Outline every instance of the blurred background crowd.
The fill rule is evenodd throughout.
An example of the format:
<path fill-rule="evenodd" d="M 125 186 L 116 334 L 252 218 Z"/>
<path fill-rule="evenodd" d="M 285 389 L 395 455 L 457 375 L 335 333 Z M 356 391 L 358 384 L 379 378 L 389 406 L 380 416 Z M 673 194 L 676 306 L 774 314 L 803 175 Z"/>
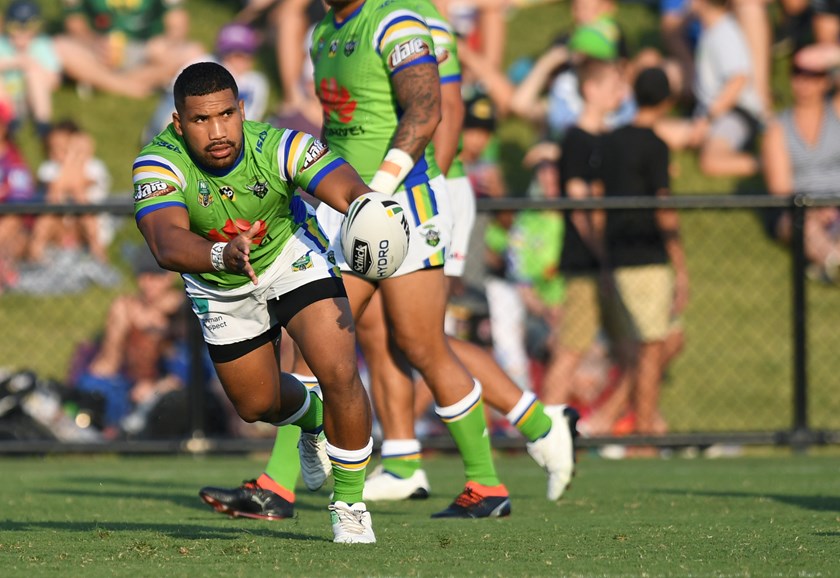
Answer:
<path fill-rule="evenodd" d="M 751 192 L 783 196 L 798 192 L 835 196 L 840 178 L 840 99 L 836 90 L 836 46 L 840 46 L 840 3 L 823 0 L 666 0 L 633 3 L 633 12 L 615 0 L 433 0 L 457 34 L 465 115 L 461 155 L 477 197 L 581 198 L 611 196 L 664 196 L 674 192 Z M 0 203 L 36 202 L 77 205 L 129 199 L 129 162 L 141 145 L 167 126 L 173 112 L 171 89 L 176 73 L 192 62 L 213 59 L 228 67 L 237 79 L 248 119 L 320 134 L 321 110 L 312 81 L 307 42 L 310 28 L 326 14 L 321 0 L 250 0 L 212 26 L 196 15 L 231 3 L 191 0 L 16 0 L 3 2 L 0 29 Z M 676 213 L 650 210 L 600 218 L 598 212 L 529 211 L 481 214 L 470 248 L 471 273 L 454 286 L 448 322 L 451 330 L 491 347 L 502 366 L 521 387 L 535 390 L 549 403 L 575 403 L 583 412 L 582 431 L 591 435 L 667 433 L 668 421 L 658 408 L 660 383 L 685 345 L 684 314 L 691 286 Z M 22 399 L 41 385 L 45 391 L 33 413 L 61 435 L 95 440 L 178 434 L 160 425 L 183 408 L 190 359 L 186 349 L 184 299 L 176 275 L 160 270 L 127 230 L 133 226 L 106 214 L 0 215 L 0 296 L 65 295 L 94 288 L 117 289 L 92 338 L 75 346 L 67 372 L 46 385 L 38 374 L 9 366 L 0 377 L 0 397 Z M 811 278 L 832 285 L 840 272 L 840 216 L 835 206 L 808 212 L 804 240 Z M 222 402 L 210 404 L 212 429 L 234 435 L 263 435 L 258 426 L 244 427 Z M 521 27 L 512 32 L 511 18 L 521 10 L 540 15 L 551 36 L 537 48 Z M 783 245 L 791 242 L 791 216 L 783 209 L 761 214 L 768 239 Z M 83 435 L 67 424 L 67 402 L 91 408 Z M 431 434 L 441 431 L 430 418 L 419 430 Z M 513 152 L 505 134 L 528 146 Z M 643 13 L 652 26 L 639 27 L 634 18 Z M 13 405 L 0 401 L 0 422 Z M 426 420 L 426 407 L 417 404 L 418 419 Z M 133 279 L 131 290 L 124 290 L 125 273 Z M 510 431 L 498 420 L 496 434 Z"/>

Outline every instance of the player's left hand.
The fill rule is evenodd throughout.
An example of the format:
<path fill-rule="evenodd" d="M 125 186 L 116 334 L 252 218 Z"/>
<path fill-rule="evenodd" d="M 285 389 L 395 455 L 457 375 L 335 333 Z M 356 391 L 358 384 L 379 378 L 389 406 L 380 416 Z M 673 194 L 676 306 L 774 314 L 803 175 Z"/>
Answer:
<path fill-rule="evenodd" d="M 263 224 L 260 220 L 254 222 L 248 230 L 241 233 L 225 245 L 223 253 L 223 257 L 226 269 L 229 271 L 249 276 L 250 280 L 256 285 L 258 284 L 258 279 L 250 263 L 250 252 L 254 237 L 258 234 Z"/>

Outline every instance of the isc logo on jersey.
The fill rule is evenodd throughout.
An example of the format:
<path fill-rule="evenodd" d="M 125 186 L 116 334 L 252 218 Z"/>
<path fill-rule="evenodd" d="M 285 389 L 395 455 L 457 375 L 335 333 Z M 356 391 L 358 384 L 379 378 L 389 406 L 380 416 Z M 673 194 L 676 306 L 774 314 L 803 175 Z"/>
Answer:
<path fill-rule="evenodd" d="M 137 184 L 135 187 L 134 197 L 135 203 L 149 198 L 166 195 L 175 191 L 175 187 L 167 183 L 160 181 L 156 181 L 149 183 Z"/>
<path fill-rule="evenodd" d="M 328 147 L 319 140 L 315 140 L 310 146 L 305 154 L 304 163 L 302 167 L 302 171 L 305 171 L 313 165 L 327 153 Z"/>
<path fill-rule="evenodd" d="M 430 49 L 426 42 L 420 38 L 412 38 L 395 46 L 390 55 L 389 60 L 389 65 L 392 70 L 417 58 L 430 54 Z"/>

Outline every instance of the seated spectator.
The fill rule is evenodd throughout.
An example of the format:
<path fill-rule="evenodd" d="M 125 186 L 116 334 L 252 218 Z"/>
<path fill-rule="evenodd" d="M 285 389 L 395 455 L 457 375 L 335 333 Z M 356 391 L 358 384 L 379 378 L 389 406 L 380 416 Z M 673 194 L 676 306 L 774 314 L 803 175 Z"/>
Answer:
<path fill-rule="evenodd" d="M 52 96 L 60 84 L 61 65 L 52 40 L 41 32 L 42 26 L 41 14 L 37 4 L 31 0 L 15 0 L 6 8 L 4 24 L 4 33 L 0 38 L 0 92 L 12 101 L 15 111 L 12 130 L 15 130 L 26 117 L 31 117 L 40 136 L 44 136 L 49 127 L 52 114 Z"/>
<path fill-rule="evenodd" d="M 701 22 L 703 29 L 698 45 L 695 59 L 696 75 L 695 89 L 698 106 L 695 119 L 693 140 L 700 148 L 700 168 L 706 175 L 749 177 L 758 171 L 758 163 L 751 151 L 755 144 L 764 115 L 762 101 L 753 84 L 751 55 L 740 27 L 729 11 L 726 0 L 693 0 L 692 10 Z"/>
<path fill-rule="evenodd" d="M 217 35 L 214 55 L 208 55 L 203 59 L 217 61 L 230 71 L 236 80 L 239 91 L 239 98 L 245 103 L 245 119 L 262 122 L 268 104 L 269 90 L 267 77 L 256 68 L 256 54 L 261 43 L 256 32 L 245 24 L 231 23 L 222 27 Z M 174 96 L 172 92 L 174 84 L 174 78 L 165 93 L 160 97 L 158 106 L 144 132 L 144 141 L 148 141 L 165 129 L 172 120 Z"/>
<path fill-rule="evenodd" d="M 795 58 L 791 73 L 793 104 L 768 125 L 762 146 L 763 172 L 768 191 L 773 195 L 785 196 L 797 193 L 831 196 L 837 196 L 840 179 L 840 96 L 828 97 L 832 84 L 827 71 L 818 67 L 809 68 L 798 64 Z M 804 235 L 806 258 L 811 262 L 818 277 L 833 282 L 840 280 L 840 209 L 836 207 L 809 208 L 806 213 Z M 784 210 L 767 211 L 767 225 L 770 235 L 786 244 L 790 242 L 792 231 L 791 213 Z"/>
<path fill-rule="evenodd" d="M 12 105 L 7 101 L 0 100 L 0 203 L 33 202 L 36 198 L 35 180 L 28 165 L 9 134 L 9 126 L 13 119 Z M 19 262 L 24 255 L 32 221 L 30 217 L 15 215 L 0 215 L 0 293 L 17 283 Z"/>
<path fill-rule="evenodd" d="M 167 85 L 180 69 L 206 52 L 201 45 L 188 39 L 189 17 L 184 0 L 150 0 L 142 2 L 100 2 L 96 0 L 63 0 L 65 14 L 63 35 L 56 37 L 55 42 L 66 74 L 80 84 L 128 97 L 144 98 L 156 89 Z"/>
<path fill-rule="evenodd" d="M 167 370 L 167 354 L 171 352 L 173 320 L 185 301 L 184 291 L 176 285 L 177 275 L 158 266 L 151 254 L 142 247 L 134 259 L 133 265 L 137 280 L 137 292 L 118 296 L 110 306 L 104 332 L 96 353 L 85 372 L 77 379 L 76 388 L 82 391 L 100 393 L 106 400 L 105 426 L 112 436 L 120 427 L 120 422 L 137 406 L 157 395 L 180 388 L 184 385 L 183 378 Z"/>
<path fill-rule="evenodd" d="M 38 180 L 45 191 L 45 202 L 53 204 L 86 204 L 103 202 L 109 195 L 111 178 L 103 161 L 95 157 L 95 143 L 92 137 L 71 120 L 64 120 L 55 124 L 47 135 L 46 142 L 47 159 L 38 167 Z M 108 260 L 106 246 L 113 234 L 113 226 L 108 215 L 91 215 L 78 216 L 60 215 L 42 215 L 35 223 L 28 251 L 29 260 L 38 263 L 44 260 L 46 251 L 50 245 L 65 247 L 84 246 L 97 261 L 104 262 Z"/>
<path fill-rule="evenodd" d="M 700 26 L 696 19 L 691 15 L 690 6 L 690 0 L 660 0 L 660 31 L 665 51 L 674 58 L 681 68 L 682 76 L 685 80 L 679 95 L 681 99 L 687 100 L 693 97 L 693 87 L 692 82 L 695 77 L 694 62 L 694 52 L 700 32 Z"/>

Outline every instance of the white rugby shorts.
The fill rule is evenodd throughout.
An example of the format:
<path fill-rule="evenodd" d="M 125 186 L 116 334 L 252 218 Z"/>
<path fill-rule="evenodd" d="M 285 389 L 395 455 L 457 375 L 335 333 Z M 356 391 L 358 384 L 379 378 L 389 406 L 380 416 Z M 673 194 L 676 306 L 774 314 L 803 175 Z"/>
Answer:
<path fill-rule="evenodd" d="M 468 177 L 464 176 L 445 180 L 449 193 L 453 224 L 451 244 L 447 253 L 444 268 L 445 275 L 451 277 L 461 277 L 464 273 L 471 235 L 476 219 L 476 202 L 474 192 Z"/>
<path fill-rule="evenodd" d="M 401 266 L 392 276 L 404 275 L 416 271 L 444 265 L 452 238 L 452 210 L 445 180 L 441 175 L 432 179 L 428 183 L 414 186 L 410 190 L 397 192 L 392 196 L 404 208 L 410 229 L 409 252 Z M 322 202 L 316 210 L 318 223 L 335 248 L 336 260 L 343 273 L 351 271 L 340 249 L 340 228 L 345 216 Z"/>
<path fill-rule="evenodd" d="M 340 276 L 334 251 L 321 233 L 305 225 L 289 240 L 275 261 L 259 278 L 256 286 L 250 282 L 236 289 L 223 290 L 205 284 L 188 274 L 183 275 L 186 290 L 194 312 L 200 321 L 205 342 L 215 345 L 226 345 L 254 338 L 264 333 L 279 322 L 267 306 L 267 302 L 320 279 Z"/>

